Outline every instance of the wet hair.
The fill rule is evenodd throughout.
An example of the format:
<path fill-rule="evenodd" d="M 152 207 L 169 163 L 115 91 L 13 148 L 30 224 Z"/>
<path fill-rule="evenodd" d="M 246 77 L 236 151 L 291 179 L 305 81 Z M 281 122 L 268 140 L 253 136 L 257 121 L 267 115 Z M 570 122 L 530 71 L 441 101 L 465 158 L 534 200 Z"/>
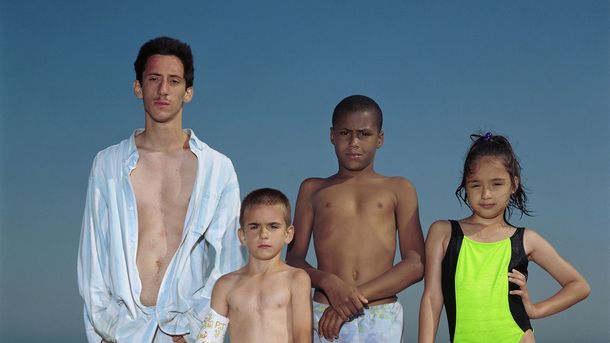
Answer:
<path fill-rule="evenodd" d="M 285 222 L 287 226 L 291 225 L 291 209 L 289 200 L 281 191 L 270 188 L 262 188 L 250 192 L 242 201 L 240 212 L 240 226 L 244 226 L 244 214 L 249 208 L 255 205 L 265 205 L 269 206 L 276 205 L 280 205 L 283 209 Z"/>
<path fill-rule="evenodd" d="M 345 98 L 338 103 L 333 111 L 332 120 L 332 126 L 335 127 L 338 121 L 346 114 L 357 112 L 372 112 L 377 118 L 377 122 L 378 130 L 381 131 L 383 122 L 383 116 L 382 111 L 378 104 L 372 99 L 363 95 L 352 95 Z"/>
<path fill-rule="evenodd" d="M 528 199 L 521 175 L 521 167 L 517 157 L 513 150 L 511 145 L 506 137 L 499 135 L 495 135 L 488 131 L 485 135 L 477 134 L 473 134 L 469 137 L 473 140 L 465 159 L 461 183 L 455 192 L 457 198 L 472 209 L 467 200 L 466 187 L 466 180 L 472 171 L 473 164 L 481 158 L 486 156 L 497 157 L 501 159 L 506 169 L 510 176 L 512 186 L 515 187 L 514 180 L 515 176 L 519 180 L 518 184 L 514 192 L 511 196 L 507 207 L 504 213 L 504 219 L 507 223 L 515 209 L 521 212 L 521 217 L 524 215 L 531 216 L 531 211 L 527 209 L 527 201 Z"/>
<path fill-rule="evenodd" d="M 136 75 L 136 79 L 141 83 L 143 82 L 143 74 L 150 56 L 157 55 L 175 56 L 182 62 L 184 69 L 184 77 L 186 85 L 186 88 L 192 87 L 194 79 L 194 71 L 193 58 L 190 46 L 176 39 L 168 37 L 157 37 L 145 43 L 140 49 L 137 57 L 134 63 L 134 67 Z"/>

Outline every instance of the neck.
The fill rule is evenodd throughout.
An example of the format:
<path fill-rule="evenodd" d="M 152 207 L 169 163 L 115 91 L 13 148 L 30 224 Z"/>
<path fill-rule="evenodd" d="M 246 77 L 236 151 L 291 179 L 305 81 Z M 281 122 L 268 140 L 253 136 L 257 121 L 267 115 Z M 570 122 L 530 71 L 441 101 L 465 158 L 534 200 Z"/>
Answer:
<path fill-rule="evenodd" d="M 165 152 L 183 149 L 188 147 L 188 142 L 189 136 L 183 130 L 180 122 L 177 123 L 173 122 L 163 123 L 153 122 L 147 119 L 144 132 L 136 137 L 136 143 L 137 147 L 153 151 Z"/>
<path fill-rule="evenodd" d="M 475 223 L 484 227 L 485 228 L 493 228 L 502 227 L 508 225 L 505 221 L 503 215 L 492 218 L 483 218 L 473 213 L 471 216 L 466 219 L 466 221 L 469 221 Z"/>
<path fill-rule="evenodd" d="M 350 170 L 340 167 L 337 173 L 336 174 L 337 177 L 346 179 L 364 177 L 372 176 L 377 174 L 374 170 L 372 165 L 365 168 L 365 169 L 354 171 L 355 170 Z"/>
<path fill-rule="evenodd" d="M 247 269 L 249 274 L 260 274 L 273 271 L 275 270 L 283 264 L 280 257 L 280 254 L 268 260 L 260 260 L 255 258 L 250 254 Z"/>

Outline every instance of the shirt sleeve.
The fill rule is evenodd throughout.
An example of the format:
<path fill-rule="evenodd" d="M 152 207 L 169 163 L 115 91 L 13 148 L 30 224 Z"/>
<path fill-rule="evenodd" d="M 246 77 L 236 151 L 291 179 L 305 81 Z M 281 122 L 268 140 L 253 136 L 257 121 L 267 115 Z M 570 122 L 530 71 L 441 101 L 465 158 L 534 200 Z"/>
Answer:
<path fill-rule="evenodd" d="M 237 269 L 244 265 L 244 253 L 237 236 L 237 229 L 239 225 L 240 196 L 237 178 L 233 166 L 229 162 L 229 168 L 230 176 L 224 190 L 222 191 L 218 206 L 209 227 L 206 231 L 205 235 L 205 239 L 214 250 L 215 254 L 214 265 L 204 286 L 200 291 L 201 300 L 190 309 L 189 322 L 191 337 L 196 337 L 202 325 L 202 320 L 209 310 L 212 289 L 218 278 L 224 274 L 228 273 Z"/>
<path fill-rule="evenodd" d="M 79 291 L 84 301 L 84 316 L 88 342 L 98 342 L 102 339 L 109 342 L 115 342 L 116 330 L 122 307 L 117 300 L 112 298 L 106 285 L 103 275 L 103 265 L 107 262 L 108 253 L 104 233 L 107 229 L 108 223 L 108 213 L 106 204 L 95 178 L 96 161 L 95 161 L 90 175 L 82 224 L 77 266 Z"/>

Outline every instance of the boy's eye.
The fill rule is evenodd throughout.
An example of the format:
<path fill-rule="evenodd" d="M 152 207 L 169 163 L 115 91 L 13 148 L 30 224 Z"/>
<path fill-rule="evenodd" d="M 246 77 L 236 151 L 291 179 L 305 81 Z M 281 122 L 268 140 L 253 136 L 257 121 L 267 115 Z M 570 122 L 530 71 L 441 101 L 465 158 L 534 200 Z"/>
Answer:
<path fill-rule="evenodd" d="M 171 83 L 177 85 L 181 83 L 182 82 L 178 79 L 173 79 L 172 78 Z"/>
<path fill-rule="evenodd" d="M 275 230 L 279 228 L 279 226 L 277 225 L 272 225 L 271 224 L 270 229 Z"/>
<path fill-rule="evenodd" d="M 348 134 L 348 132 L 346 131 L 340 131 L 339 134 L 343 136 L 349 135 Z"/>

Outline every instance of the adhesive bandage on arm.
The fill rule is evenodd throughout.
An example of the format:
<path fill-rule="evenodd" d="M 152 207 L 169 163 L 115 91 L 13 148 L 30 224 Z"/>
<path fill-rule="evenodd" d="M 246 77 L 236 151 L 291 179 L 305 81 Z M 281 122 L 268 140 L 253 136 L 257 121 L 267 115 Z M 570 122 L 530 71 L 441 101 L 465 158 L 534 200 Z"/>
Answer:
<path fill-rule="evenodd" d="M 225 335 L 229 321 L 229 319 L 219 314 L 210 308 L 210 310 L 203 323 L 203 325 L 198 335 L 196 343 L 223 343 Z"/>

